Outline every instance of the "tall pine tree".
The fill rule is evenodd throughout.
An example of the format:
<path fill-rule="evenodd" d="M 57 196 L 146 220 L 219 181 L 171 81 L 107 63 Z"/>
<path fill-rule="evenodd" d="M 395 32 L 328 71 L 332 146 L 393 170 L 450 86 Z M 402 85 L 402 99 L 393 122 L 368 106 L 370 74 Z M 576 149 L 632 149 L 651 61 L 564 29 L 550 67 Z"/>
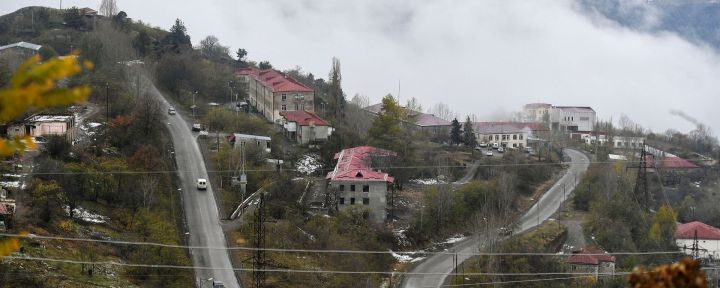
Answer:
<path fill-rule="evenodd" d="M 462 141 L 461 129 L 461 125 L 457 119 L 458 118 L 454 118 L 451 123 L 450 142 L 451 144 L 456 145 L 461 143 Z"/>
<path fill-rule="evenodd" d="M 476 144 L 476 140 L 473 129 L 473 124 L 471 121 L 469 116 L 468 116 L 463 126 L 463 141 L 467 147 L 468 146 L 474 148 Z"/>
<path fill-rule="evenodd" d="M 342 78 L 340 68 L 340 63 L 337 58 L 333 57 L 332 62 L 332 67 L 329 75 L 328 98 L 328 107 L 331 114 L 337 120 L 344 119 L 344 110 L 345 102 L 344 93 L 342 89 L 341 82 Z"/>

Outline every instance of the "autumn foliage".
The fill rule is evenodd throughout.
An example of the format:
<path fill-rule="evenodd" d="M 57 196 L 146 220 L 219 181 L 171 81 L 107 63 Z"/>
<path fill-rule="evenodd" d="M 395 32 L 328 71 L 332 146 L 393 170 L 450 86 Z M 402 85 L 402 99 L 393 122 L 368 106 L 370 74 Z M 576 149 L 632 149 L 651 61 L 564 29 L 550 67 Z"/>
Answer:
<path fill-rule="evenodd" d="M 668 265 L 657 266 L 653 271 L 647 271 L 642 268 L 636 268 L 630 276 L 629 282 L 631 287 L 637 288 L 671 287 L 704 288 L 708 287 L 707 278 L 705 272 L 701 270 L 699 262 L 689 258 L 685 258 L 679 262 Z"/>

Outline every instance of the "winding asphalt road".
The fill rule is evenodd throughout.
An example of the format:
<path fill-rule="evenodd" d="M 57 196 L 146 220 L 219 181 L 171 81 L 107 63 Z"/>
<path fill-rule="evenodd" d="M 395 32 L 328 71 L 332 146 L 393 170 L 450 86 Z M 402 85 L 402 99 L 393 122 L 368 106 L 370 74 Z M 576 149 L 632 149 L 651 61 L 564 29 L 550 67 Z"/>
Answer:
<path fill-rule="evenodd" d="M 211 287 L 211 279 L 224 282 L 225 287 L 241 287 L 235 275 L 228 253 L 226 241 L 220 223 L 218 209 L 210 182 L 206 190 L 202 191 L 197 190 L 196 183 L 198 178 L 208 179 L 205 163 L 194 134 L 191 131 L 190 126 L 179 114 L 167 116 L 166 122 L 171 135 L 175 152 L 178 174 L 182 184 L 182 196 L 187 228 L 189 232 L 188 245 L 198 247 L 212 247 L 221 249 L 191 249 L 193 267 L 209 267 L 213 269 L 195 269 L 196 284 L 200 287 Z M 158 96 L 164 106 L 164 112 L 171 106 L 165 98 L 153 85 L 149 85 L 150 92 Z"/>
<path fill-rule="evenodd" d="M 534 205 L 517 221 L 517 227 L 514 233 L 521 233 L 530 229 L 551 217 L 559 208 L 562 203 L 574 189 L 577 182 L 589 166 L 589 159 L 581 152 L 571 149 L 565 149 L 565 154 L 571 158 L 571 164 L 564 174 L 541 198 L 538 202 Z M 410 275 L 405 277 L 402 287 L 410 288 L 429 287 L 442 287 L 446 277 L 454 270 L 453 254 L 436 254 L 424 260 L 409 273 L 425 274 L 423 275 Z M 478 253 L 481 243 L 481 239 L 485 239 L 485 235 L 476 235 L 458 243 L 447 250 L 457 253 L 457 264 L 461 263 L 471 257 L 467 254 Z"/>

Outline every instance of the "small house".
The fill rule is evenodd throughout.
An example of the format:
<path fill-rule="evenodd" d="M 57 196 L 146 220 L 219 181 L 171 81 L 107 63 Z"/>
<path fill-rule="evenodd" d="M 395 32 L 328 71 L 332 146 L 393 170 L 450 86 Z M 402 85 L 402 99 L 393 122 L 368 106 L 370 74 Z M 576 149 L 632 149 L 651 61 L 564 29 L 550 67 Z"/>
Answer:
<path fill-rule="evenodd" d="M 572 273 L 589 273 L 597 277 L 600 275 L 613 275 L 615 271 L 615 257 L 600 249 L 595 247 L 585 247 L 579 251 L 575 251 L 565 262 L 570 265 L 570 269 Z"/>
<path fill-rule="evenodd" d="M 29 136 L 36 137 L 54 135 L 65 135 L 68 141 L 72 143 L 75 135 L 75 117 L 72 115 L 53 115 L 37 114 L 31 116 L 20 122 L 9 124 L 7 130 L 7 135 L 10 137 L 20 137 Z"/>
<path fill-rule="evenodd" d="M 270 144 L 271 138 L 267 136 L 250 135 L 246 134 L 235 133 L 229 136 L 228 135 L 228 140 L 235 149 L 239 149 L 241 146 L 245 145 L 246 148 L 250 146 L 260 147 L 261 149 L 267 153 L 271 152 Z"/>
<path fill-rule="evenodd" d="M 297 143 L 304 144 L 327 141 L 329 137 L 332 133 L 333 129 L 328 122 L 321 118 L 316 113 L 300 110 L 295 110 L 293 111 L 283 111 L 279 113 L 283 117 L 282 124 L 286 137 L 297 142 Z"/>
<path fill-rule="evenodd" d="M 676 244 L 685 254 L 692 256 L 696 252 L 700 259 L 717 260 L 720 255 L 720 229 L 698 221 L 694 221 L 687 223 L 677 225 L 675 234 Z"/>

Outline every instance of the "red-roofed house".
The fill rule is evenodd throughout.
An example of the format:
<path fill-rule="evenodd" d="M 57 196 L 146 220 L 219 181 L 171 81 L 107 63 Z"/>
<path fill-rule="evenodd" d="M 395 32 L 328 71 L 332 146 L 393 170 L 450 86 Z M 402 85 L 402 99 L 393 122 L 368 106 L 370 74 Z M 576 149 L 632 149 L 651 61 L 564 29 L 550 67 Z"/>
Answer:
<path fill-rule="evenodd" d="M 235 75 L 241 80 L 248 96 L 248 102 L 269 121 L 280 125 L 281 117 L 279 112 L 301 110 L 314 112 L 314 90 L 306 86 L 282 72 L 272 69 L 263 70 L 253 67 L 239 69 Z"/>
<path fill-rule="evenodd" d="M 411 110 L 408 114 L 412 116 L 412 123 L 407 121 L 403 122 L 404 127 L 410 127 L 414 129 L 417 129 L 431 136 L 435 136 L 440 135 L 445 136 L 449 134 L 451 123 L 448 121 L 431 114 Z M 379 103 L 363 108 L 367 113 L 374 117 L 383 112 L 383 103 Z"/>
<path fill-rule="evenodd" d="M 676 245 L 688 255 L 692 255 L 692 248 L 696 238 L 698 242 L 699 254 L 700 258 L 713 259 L 718 259 L 720 256 L 720 229 L 698 221 L 695 221 L 678 225 L 675 232 Z"/>
<path fill-rule="evenodd" d="M 327 141 L 328 137 L 332 134 L 333 129 L 329 123 L 314 113 L 300 110 L 294 111 L 281 111 L 280 114 L 283 119 L 283 128 L 287 137 L 296 141 L 297 143 L 304 144 L 312 143 L 322 141 Z"/>
<path fill-rule="evenodd" d="M 656 157 L 653 155 L 646 155 L 645 165 L 649 172 L 659 172 L 665 185 L 672 185 L 680 183 L 682 177 L 686 176 L 686 172 L 700 168 L 697 165 L 685 159 L 673 155 L 666 157 Z"/>
<path fill-rule="evenodd" d="M 574 253 L 565 261 L 570 265 L 571 272 L 576 273 L 593 273 L 596 278 L 599 275 L 612 275 L 615 271 L 615 257 L 598 248 L 592 247 L 586 247 Z"/>
<path fill-rule="evenodd" d="M 337 191 L 338 195 L 337 205 L 341 209 L 345 208 L 351 205 L 362 205 L 369 208 L 371 221 L 377 223 L 383 223 L 386 218 L 386 208 L 387 204 L 386 197 L 388 190 L 388 186 L 394 182 L 394 178 L 387 173 L 384 173 L 371 167 L 373 157 L 387 157 L 396 156 L 395 152 L 369 146 L 361 146 L 345 149 L 334 155 L 337 162 L 335 169 L 327 174 L 326 178 L 329 182 L 329 185 Z"/>

